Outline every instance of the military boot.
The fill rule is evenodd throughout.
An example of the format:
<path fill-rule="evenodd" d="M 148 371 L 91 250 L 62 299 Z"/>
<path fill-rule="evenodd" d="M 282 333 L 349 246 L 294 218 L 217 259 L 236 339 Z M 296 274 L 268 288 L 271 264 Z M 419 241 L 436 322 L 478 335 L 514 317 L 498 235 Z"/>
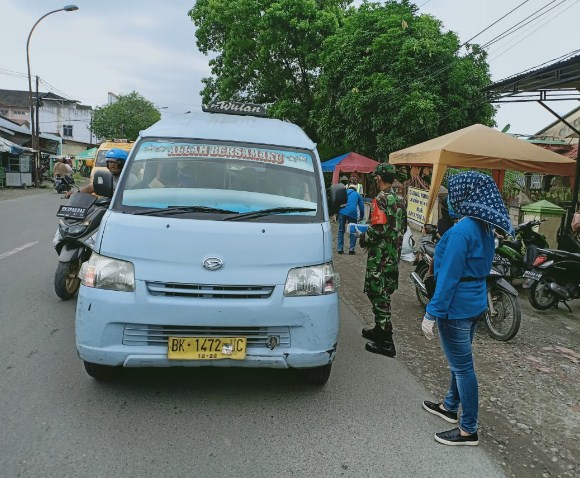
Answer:
<path fill-rule="evenodd" d="M 374 342 L 367 342 L 365 348 L 368 352 L 384 355 L 390 357 L 395 357 L 396 353 L 395 345 L 393 341 L 392 329 L 392 325 L 388 324 L 386 327 L 386 330 L 381 330 L 379 337 L 376 338 Z"/>
<path fill-rule="evenodd" d="M 374 324 L 376 325 L 372 328 L 363 328 L 361 333 L 363 337 L 369 340 L 374 341 L 380 340 L 382 336 L 382 330 L 379 325 Z"/>

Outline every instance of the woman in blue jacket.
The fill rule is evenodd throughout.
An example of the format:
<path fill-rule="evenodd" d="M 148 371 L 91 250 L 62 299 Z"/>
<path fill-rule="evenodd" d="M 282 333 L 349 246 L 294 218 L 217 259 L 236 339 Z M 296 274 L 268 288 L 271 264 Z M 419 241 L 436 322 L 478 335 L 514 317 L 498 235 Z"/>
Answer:
<path fill-rule="evenodd" d="M 423 331 L 428 338 L 433 338 L 433 324 L 437 323 L 441 345 L 448 362 L 451 373 L 449 389 L 442 403 L 423 401 L 423 408 L 451 423 L 458 423 L 458 409 L 461 404 L 462 412 L 458 428 L 435 434 L 435 440 L 446 445 L 478 445 L 478 384 L 472 356 L 472 342 L 478 321 L 484 314 L 487 308 L 486 278 L 489 274 L 494 256 L 494 226 L 514 235 L 513 227 L 499 191 L 491 177 L 475 172 L 467 172 L 453 176 L 449 181 L 448 209 L 451 216 L 460 220 L 442 236 L 435 249 L 434 268 L 436 290 L 427 307 L 422 326 Z"/>

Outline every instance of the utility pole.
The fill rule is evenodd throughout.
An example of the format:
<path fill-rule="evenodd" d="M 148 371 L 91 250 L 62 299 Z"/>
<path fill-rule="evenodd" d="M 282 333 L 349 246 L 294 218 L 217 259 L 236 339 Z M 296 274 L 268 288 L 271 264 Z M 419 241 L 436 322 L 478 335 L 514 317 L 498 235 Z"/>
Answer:
<path fill-rule="evenodd" d="M 36 143 L 34 147 L 36 151 L 34 155 L 35 161 L 35 171 L 36 175 L 35 180 L 35 185 L 38 186 L 42 180 L 40 166 L 41 155 L 40 146 L 40 138 L 39 115 L 39 110 L 41 105 L 41 101 L 39 97 L 39 78 L 40 77 L 36 76 L 36 108 L 35 117 L 36 115 L 35 128 L 36 128 L 34 137 Z"/>

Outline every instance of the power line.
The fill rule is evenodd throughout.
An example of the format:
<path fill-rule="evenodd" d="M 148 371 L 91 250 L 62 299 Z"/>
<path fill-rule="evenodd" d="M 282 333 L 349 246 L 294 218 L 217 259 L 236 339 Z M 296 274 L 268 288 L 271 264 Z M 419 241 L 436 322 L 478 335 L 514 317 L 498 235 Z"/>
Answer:
<path fill-rule="evenodd" d="M 530 36 L 564 13 L 580 1 L 580 0 L 575 0 L 574 2 L 558 13 L 548 19 L 528 34 L 515 43 L 508 47 L 500 53 L 489 59 L 493 60 L 498 58 Z M 573 53 L 576 53 L 580 50 L 577 50 Z"/>
<path fill-rule="evenodd" d="M 508 36 L 514 33 L 528 24 L 537 20 L 543 16 L 569 0 L 561 0 L 558 4 L 547 10 L 541 13 L 541 11 L 557 1 L 558 0 L 553 0 L 546 5 L 514 25 L 483 45 L 482 44 L 482 48 L 486 48 Z M 529 18 L 530 20 L 526 22 Z"/>

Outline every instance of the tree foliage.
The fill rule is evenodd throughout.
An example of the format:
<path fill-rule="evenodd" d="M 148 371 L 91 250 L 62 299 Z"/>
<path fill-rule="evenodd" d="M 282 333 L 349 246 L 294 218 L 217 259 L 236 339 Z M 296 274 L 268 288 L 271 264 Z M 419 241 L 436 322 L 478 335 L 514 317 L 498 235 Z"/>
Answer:
<path fill-rule="evenodd" d="M 103 139 L 108 138 L 124 138 L 132 141 L 136 140 L 140 131 L 150 126 L 159 120 L 161 116 L 157 108 L 150 102 L 134 91 L 126 95 L 120 95 L 115 103 L 96 108 L 93 115 L 91 130 L 96 136 Z"/>
<path fill-rule="evenodd" d="M 390 0 L 382 4 L 365 2 L 359 8 L 350 7 L 350 0 L 197 0 L 189 14 L 196 27 L 197 46 L 204 53 L 210 55 L 211 78 L 204 78 L 203 103 L 213 99 L 250 101 L 269 105 L 269 114 L 274 117 L 287 119 L 299 125 L 318 143 L 322 155 L 354 151 L 384 160 L 390 152 L 475 123 L 493 124 L 494 109 L 481 94 L 482 87 L 490 83 L 486 54 L 476 46 L 469 46 L 463 55 L 457 35 L 444 31 L 440 21 L 429 15 L 418 15 L 416 6 L 407 0 Z"/>
<path fill-rule="evenodd" d="M 493 125 L 494 108 L 486 101 L 480 89 L 491 83 L 485 52 L 476 46 L 471 46 L 463 56 L 458 52 L 462 49 L 458 38 L 453 32 L 443 32 L 441 22 L 430 15 L 418 15 L 416 6 L 405 0 L 401 2 L 389 1 L 383 4 L 366 3 L 347 17 L 344 23 L 325 43 L 320 62 L 322 72 L 318 84 L 315 116 L 319 134 L 323 141 L 344 150 L 354 150 L 384 161 L 391 152 L 476 123 Z"/>
<path fill-rule="evenodd" d="M 213 99 L 232 100 L 243 100 L 270 105 L 269 114 L 274 117 L 287 119 L 300 125 L 312 135 L 316 132 L 309 126 L 308 119 L 314 106 L 314 96 L 319 66 L 319 56 L 324 40 L 337 29 L 349 0 L 197 0 L 189 14 L 196 27 L 197 45 L 202 53 L 217 53 L 209 62 L 213 77 L 202 80 L 205 86 L 202 92 L 204 104 Z"/>

